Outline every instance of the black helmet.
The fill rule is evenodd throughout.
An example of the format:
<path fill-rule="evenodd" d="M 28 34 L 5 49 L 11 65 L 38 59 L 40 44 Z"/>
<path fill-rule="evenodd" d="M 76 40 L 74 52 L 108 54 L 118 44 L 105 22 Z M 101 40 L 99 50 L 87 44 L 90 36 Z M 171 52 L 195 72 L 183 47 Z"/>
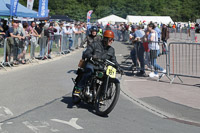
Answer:
<path fill-rule="evenodd" d="M 91 32 L 94 31 L 98 32 L 98 30 L 97 26 L 92 26 L 90 29 Z"/>

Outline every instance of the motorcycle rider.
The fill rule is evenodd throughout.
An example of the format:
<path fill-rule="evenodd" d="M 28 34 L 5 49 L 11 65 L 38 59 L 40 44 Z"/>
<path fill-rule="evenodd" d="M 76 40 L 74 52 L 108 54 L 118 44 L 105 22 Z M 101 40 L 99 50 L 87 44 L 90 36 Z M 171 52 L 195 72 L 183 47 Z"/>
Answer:
<path fill-rule="evenodd" d="M 98 41 L 94 42 L 90 45 L 89 44 L 86 50 L 83 54 L 83 59 L 90 59 L 95 60 L 94 61 L 99 59 L 102 60 L 106 60 L 106 59 L 111 61 L 112 62 L 116 64 L 117 68 L 117 70 L 123 73 L 123 70 L 122 70 L 117 62 L 115 54 L 115 50 L 114 49 L 111 45 L 113 43 L 114 39 L 114 35 L 113 31 L 109 30 L 106 30 L 104 33 L 102 41 Z M 87 63 L 86 61 L 85 71 L 81 79 L 77 84 L 77 85 L 73 94 L 74 96 L 78 96 L 79 97 L 81 92 L 94 71 L 95 65 L 88 61 Z"/>
<path fill-rule="evenodd" d="M 96 26 L 92 26 L 90 29 L 90 33 L 84 40 L 81 44 L 80 47 L 84 48 L 84 45 L 87 41 L 87 46 L 91 44 L 95 41 L 101 41 L 102 37 L 101 39 L 101 36 L 97 35 L 98 29 Z"/>

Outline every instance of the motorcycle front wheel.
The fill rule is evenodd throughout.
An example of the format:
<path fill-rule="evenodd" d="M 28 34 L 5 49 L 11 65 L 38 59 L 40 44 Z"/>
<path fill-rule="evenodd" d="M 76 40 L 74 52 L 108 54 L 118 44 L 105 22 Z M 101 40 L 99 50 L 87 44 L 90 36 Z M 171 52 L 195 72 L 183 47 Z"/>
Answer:
<path fill-rule="evenodd" d="M 99 89 L 97 92 L 97 94 L 95 106 L 96 113 L 101 116 L 105 116 L 109 114 L 114 108 L 119 98 L 120 90 L 120 84 L 118 83 L 110 83 L 109 87 L 108 88 L 107 92 L 103 93 L 103 89 Z"/>

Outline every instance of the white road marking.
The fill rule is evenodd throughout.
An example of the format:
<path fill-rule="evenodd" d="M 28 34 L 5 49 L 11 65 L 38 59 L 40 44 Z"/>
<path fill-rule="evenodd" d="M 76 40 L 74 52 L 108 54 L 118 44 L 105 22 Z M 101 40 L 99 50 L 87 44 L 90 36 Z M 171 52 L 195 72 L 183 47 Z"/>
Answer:
<path fill-rule="evenodd" d="M 57 129 L 52 129 L 54 128 L 50 129 L 52 132 L 59 132 L 59 130 Z"/>
<path fill-rule="evenodd" d="M 4 130 L 3 131 L 1 126 L 4 124 L 2 123 L 0 123 L 0 133 L 10 133 L 8 131 Z"/>
<path fill-rule="evenodd" d="M 8 108 L 4 107 L 3 107 L 6 114 L 12 116 L 13 116 L 13 114 Z"/>
<path fill-rule="evenodd" d="M 27 121 L 26 121 L 22 123 L 24 124 L 24 125 L 30 129 L 35 133 L 40 133 L 40 128 L 45 128 L 49 129 L 53 132 L 59 132 L 59 130 L 57 129 L 51 128 L 49 123 L 45 122 L 46 121 L 42 122 L 36 121 L 33 123 L 37 124 L 41 124 L 36 126 Z"/>
<path fill-rule="evenodd" d="M 3 124 L 4 123 L 0 123 L 0 127 L 0 131 L 2 131 L 2 127 L 1 127 Z"/>
<path fill-rule="evenodd" d="M 6 124 L 11 125 L 9 124 L 13 124 L 13 122 L 7 122 Z"/>
<path fill-rule="evenodd" d="M 76 124 L 76 123 L 78 119 L 79 118 L 72 118 L 69 122 L 57 119 L 51 119 L 51 121 L 53 121 L 65 124 L 69 125 L 75 128 L 76 129 L 81 130 L 79 129 L 84 129 L 82 127 Z"/>
<path fill-rule="evenodd" d="M 30 122 L 26 121 L 24 122 L 23 123 L 23 124 L 33 131 L 35 133 L 39 133 L 39 129 L 31 124 Z"/>
<path fill-rule="evenodd" d="M 0 106 L 0 111 L 1 109 L 4 114 L 0 114 L 0 116 L 6 117 L 9 116 L 13 116 L 13 113 L 11 112 L 12 111 L 7 108 L 3 106 Z"/>

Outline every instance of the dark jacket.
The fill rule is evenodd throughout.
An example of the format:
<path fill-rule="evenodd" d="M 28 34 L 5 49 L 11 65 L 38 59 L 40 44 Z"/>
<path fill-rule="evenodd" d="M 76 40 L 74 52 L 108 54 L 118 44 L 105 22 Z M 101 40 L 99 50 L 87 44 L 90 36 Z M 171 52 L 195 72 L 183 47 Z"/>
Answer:
<path fill-rule="evenodd" d="M 94 42 L 103 40 L 100 38 L 102 37 L 98 35 L 94 37 L 95 36 L 90 35 L 88 36 L 87 36 L 81 44 L 83 46 L 87 41 L 87 46 L 92 44 Z"/>
<path fill-rule="evenodd" d="M 83 54 L 83 59 L 88 58 L 88 59 L 95 56 L 96 57 L 99 59 L 105 60 L 106 59 L 110 61 L 111 61 L 116 64 L 117 68 L 119 68 L 119 64 L 118 64 L 116 59 L 115 52 L 114 48 L 110 46 L 105 46 L 103 43 L 103 41 L 97 41 L 99 42 L 95 42 L 88 46 L 86 50 Z"/>
<path fill-rule="evenodd" d="M 166 40 L 169 39 L 169 28 L 168 27 L 164 28 L 163 26 L 162 30 L 162 34 L 161 32 L 162 38 L 162 40 Z"/>

